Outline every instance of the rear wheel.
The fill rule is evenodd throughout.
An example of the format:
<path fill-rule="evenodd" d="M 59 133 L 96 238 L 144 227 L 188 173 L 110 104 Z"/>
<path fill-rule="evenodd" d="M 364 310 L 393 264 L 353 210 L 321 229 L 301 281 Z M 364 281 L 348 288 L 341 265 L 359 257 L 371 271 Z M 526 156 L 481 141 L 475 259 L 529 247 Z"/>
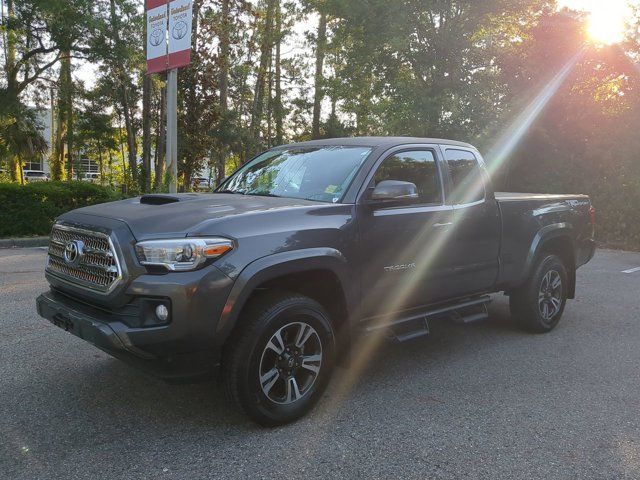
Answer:
<path fill-rule="evenodd" d="M 328 315 L 321 305 L 310 298 L 294 294 L 267 295 L 254 301 L 243 314 L 239 333 L 231 342 L 225 353 L 224 366 L 224 378 L 227 395 L 247 413 L 257 423 L 267 426 L 281 425 L 293 421 L 307 413 L 317 401 L 326 387 L 333 367 L 334 355 L 334 334 Z"/>
<path fill-rule="evenodd" d="M 564 311 L 567 296 L 568 280 L 567 270 L 561 258 L 555 255 L 543 255 L 537 263 L 530 279 L 522 286 L 510 295 L 510 307 L 513 318 L 519 322 L 527 329 L 536 333 L 545 333 L 555 329 Z"/>

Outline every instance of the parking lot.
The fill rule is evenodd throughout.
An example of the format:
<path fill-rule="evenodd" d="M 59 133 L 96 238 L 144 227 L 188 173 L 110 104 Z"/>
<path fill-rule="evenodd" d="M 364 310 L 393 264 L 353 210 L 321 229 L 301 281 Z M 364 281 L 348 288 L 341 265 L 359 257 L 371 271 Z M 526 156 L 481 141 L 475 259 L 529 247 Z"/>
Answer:
<path fill-rule="evenodd" d="M 496 296 L 488 322 L 466 326 L 434 322 L 431 336 L 404 344 L 384 343 L 366 363 L 366 369 L 352 382 L 349 370 L 339 370 L 319 406 L 307 417 L 290 426 L 273 429 L 258 428 L 227 404 L 215 382 L 193 385 L 169 385 L 138 372 L 36 316 L 35 296 L 47 288 L 43 273 L 46 254 L 42 249 L 0 250 L 0 479 L 88 478 L 185 479 L 208 478 L 574 478 L 595 479 L 640 478 L 640 272 L 622 273 L 640 265 L 640 254 L 602 250 L 578 275 L 578 299 L 569 304 L 559 328 L 544 337 L 524 333 L 511 323 L 505 296 Z"/>

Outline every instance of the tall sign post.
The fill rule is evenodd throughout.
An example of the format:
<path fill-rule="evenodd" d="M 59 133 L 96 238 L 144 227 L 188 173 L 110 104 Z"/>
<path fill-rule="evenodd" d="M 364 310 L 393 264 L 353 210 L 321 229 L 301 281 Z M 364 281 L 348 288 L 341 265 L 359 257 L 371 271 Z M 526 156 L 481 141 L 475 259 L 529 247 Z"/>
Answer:
<path fill-rule="evenodd" d="M 166 169 L 170 177 L 169 186 L 170 193 L 177 193 L 177 78 L 178 68 L 190 64 L 191 46 L 192 16 L 193 5 L 191 0 L 146 0 L 147 12 L 147 68 L 149 74 L 167 71 L 167 110 Z"/>

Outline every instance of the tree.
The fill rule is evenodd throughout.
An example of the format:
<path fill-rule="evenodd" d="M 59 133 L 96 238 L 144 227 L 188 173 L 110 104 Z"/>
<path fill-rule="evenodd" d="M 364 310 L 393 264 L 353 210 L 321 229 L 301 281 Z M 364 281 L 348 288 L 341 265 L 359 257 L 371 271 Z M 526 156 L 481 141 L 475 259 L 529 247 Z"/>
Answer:
<path fill-rule="evenodd" d="M 320 13 L 316 41 L 316 62 L 314 79 L 315 85 L 315 89 L 313 110 L 312 131 L 312 138 L 316 139 L 320 137 L 320 126 L 321 106 L 324 96 L 324 78 L 323 74 L 324 62 L 327 39 L 327 17 L 325 12 L 321 9 Z"/>
<path fill-rule="evenodd" d="M 263 116 L 266 81 L 268 66 L 271 60 L 273 45 L 273 39 L 274 17 L 276 4 L 276 0 L 266 0 L 266 8 L 263 25 L 261 30 L 260 53 L 260 61 L 256 77 L 249 134 L 255 145 L 260 145 L 260 128 Z"/>
<path fill-rule="evenodd" d="M 24 183 L 22 171 L 22 162 L 29 160 L 35 160 L 42 157 L 46 151 L 47 147 L 46 141 L 41 134 L 41 126 L 38 121 L 35 110 L 26 107 L 14 99 L 12 104 L 0 91 L 0 102 L 3 106 L 3 114 L 0 118 L 0 158 L 7 158 L 9 162 L 9 172 L 11 180 Z"/>
<path fill-rule="evenodd" d="M 4 0 L 0 5 L 3 15 L 1 29 L 5 50 L 3 70 L 6 84 L 0 88 L 0 96 L 4 99 L 0 104 L 0 121 L 5 125 L 12 125 L 16 127 L 5 130 L 5 136 L 12 132 L 18 136 L 13 139 L 6 138 L 7 143 L 16 145 L 24 139 L 23 134 L 28 132 L 35 133 L 34 126 L 28 115 L 24 118 L 15 117 L 24 115 L 28 110 L 23 105 L 22 97 L 29 91 L 33 97 L 38 98 L 39 94 L 35 86 L 43 83 L 52 72 L 54 66 L 60 61 L 64 62 L 63 74 L 65 79 L 70 79 L 71 55 L 86 52 L 86 44 L 84 40 L 91 28 L 91 2 L 84 0 L 22 0 L 18 2 L 7 0 L 6 9 Z M 71 94 L 69 82 L 65 88 L 64 111 L 65 133 L 64 140 L 70 152 L 73 142 L 73 132 L 70 102 Z M 41 145 L 40 139 L 32 136 L 31 145 Z M 54 168 L 54 175 L 60 176 L 61 168 Z M 20 169 L 21 161 L 16 164 Z"/>

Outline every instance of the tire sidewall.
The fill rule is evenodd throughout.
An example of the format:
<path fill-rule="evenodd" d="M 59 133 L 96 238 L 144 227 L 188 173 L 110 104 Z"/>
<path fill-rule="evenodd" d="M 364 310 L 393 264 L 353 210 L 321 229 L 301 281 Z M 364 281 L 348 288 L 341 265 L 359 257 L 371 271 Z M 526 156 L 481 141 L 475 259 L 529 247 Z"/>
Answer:
<path fill-rule="evenodd" d="M 333 368 L 335 345 L 334 333 L 327 314 L 321 306 L 311 299 L 300 297 L 293 299 L 287 299 L 264 312 L 256 326 L 254 339 L 248 346 L 245 359 L 239 372 L 241 380 L 238 386 L 243 405 L 256 420 L 265 425 L 276 425 L 292 421 L 304 415 L 317 401 L 322 394 L 328 382 Z M 284 326 L 297 321 L 303 321 L 313 327 L 319 336 L 322 347 L 322 363 L 320 371 L 311 388 L 301 399 L 289 405 L 278 404 L 269 399 L 262 390 L 259 379 L 260 362 L 264 348 L 275 332 Z"/>

